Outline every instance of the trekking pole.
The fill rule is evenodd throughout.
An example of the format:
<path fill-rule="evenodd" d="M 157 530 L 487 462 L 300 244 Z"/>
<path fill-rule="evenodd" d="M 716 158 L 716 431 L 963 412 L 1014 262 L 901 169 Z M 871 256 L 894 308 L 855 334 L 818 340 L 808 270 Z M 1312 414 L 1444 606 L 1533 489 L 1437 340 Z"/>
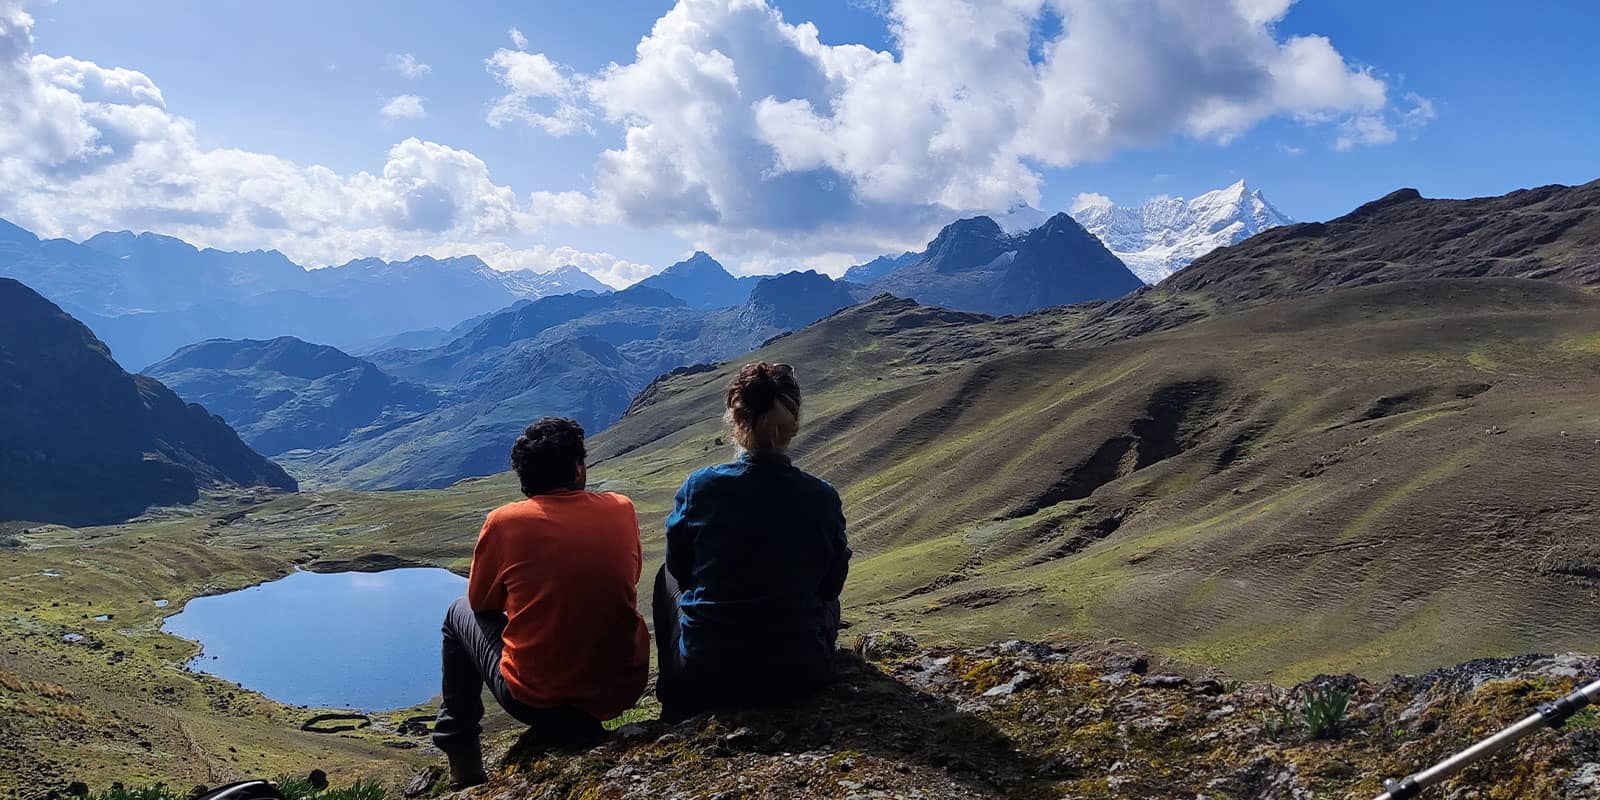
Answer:
<path fill-rule="evenodd" d="M 1543 727 L 1559 728 L 1578 711 L 1593 703 L 1600 703 L 1600 681 L 1595 681 L 1553 702 L 1541 704 L 1535 713 L 1425 770 L 1397 781 L 1389 780 L 1384 783 L 1386 791 L 1375 800 L 1404 800 L 1418 796 L 1422 790 L 1431 787 L 1460 772 L 1476 762 L 1496 754 Z"/>

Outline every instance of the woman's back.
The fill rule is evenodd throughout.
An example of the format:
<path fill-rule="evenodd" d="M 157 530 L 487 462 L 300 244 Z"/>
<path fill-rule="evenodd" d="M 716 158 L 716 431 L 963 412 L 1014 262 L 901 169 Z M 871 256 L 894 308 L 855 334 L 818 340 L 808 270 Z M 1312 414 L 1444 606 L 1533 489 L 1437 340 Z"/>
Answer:
<path fill-rule="evenodd" d="M 829 484 L 796 468 L 785 454 L 799 427 L 800 389 L 791 367 L 759 361 L 744 366 L 728 386 L 726 419 L 744 454 L 734 462 L 700 470 L 684 481 L 667 522 L 667 563 L 658 576 L 653 601 L 660 669 L 657 688 L 665 719 L 676 719 L 704 708 L 780 702 L 832 680 L 832 660 L 840 624 L 840 596 L 851 557 L 839 495 Z"/>
<path fill-rule="evenodd" d="M 829 643 L 836 632 L 836 602 L 844 581 L 849 555 L 839 494 L 828 484 L 797 469 L 784 455 L 746 455 L 733 462 L 701 470 L 690 477 L 679 492 L 677 507 L 667 521 L 668 568 L 680 588 L 684 654 L 691 657 L 730 650 L 747 652 L 753 640 L 780 651 Z"/>

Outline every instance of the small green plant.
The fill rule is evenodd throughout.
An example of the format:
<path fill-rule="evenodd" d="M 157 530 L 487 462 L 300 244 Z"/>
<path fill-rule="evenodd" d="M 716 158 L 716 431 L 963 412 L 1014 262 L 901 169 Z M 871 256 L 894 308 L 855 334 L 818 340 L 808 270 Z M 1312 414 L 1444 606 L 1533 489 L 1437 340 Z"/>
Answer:
<path fill-rule="evenodd" d="M 1243 680 L 1231 679 L 1223 682 L 1223 691 L 1224 695 L 1235 695 L 1243 688 L 1244 684 Z"/>
<path fill-rule="evenodd" d="M 173 791 L 163 784 L 129 788 L 117 782 L 108 789 L 92 795 L 93 800 L 182 800 L 182 794 Z"/>
<path fill-rule="evenodd" d="M 347 787 L 323 789 L 319 791 L 309 779 L 304 777 L 280 777 L 274 781 L 285 800 L 386 800 L 387 792 L 383 785 L 378 782 L 357 780 Z M 131 798 L 128 800 L 146 800 L 143 798 Z"/>
<path fill-rule="evenodd" d="M 1326 687 L 1309 692 L 1302 703 L 1301 716 L 1312 737 L 1320 739 L 1335 738 L 1341 732 L 1352 696 L 1351 691 L 1330 687 Z"/>
<path fill-rule="evenodd" d="M 1296 721 L 1293 711 L 1286 707 L 1279 706 L 1270 711 L 1262 712 L 1262 734 L 1270 741 L 1280 741 L 1294 726 Z"/>
<path fill-rule="evenodd" d="M 307 777 L 300 777 L 280 776 L 272 781 L 286 800 L 309 800 L 318 793 Z"/>
<path fill-rule="evenodd" d="M 1593 706 L 1580 711 L 1568 720 L 1564 727 L 1570 730 L 1587 730 L 1600 729 L 1600 713 Z"/>
<path fill-rule="evenodd" d="M 348 787 L 325 790 L 317 795 L 318 800 L 386 800 L 387 792 L 384 786 L 379 782 L 357 780 Z"/>

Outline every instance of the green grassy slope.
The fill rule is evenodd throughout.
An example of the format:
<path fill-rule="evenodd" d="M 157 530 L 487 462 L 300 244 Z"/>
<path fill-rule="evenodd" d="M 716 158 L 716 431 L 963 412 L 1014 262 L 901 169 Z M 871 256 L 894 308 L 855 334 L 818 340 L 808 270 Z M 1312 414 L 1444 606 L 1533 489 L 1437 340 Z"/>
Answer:
<path fill-rule="evenodd" d="M 846 598 L 855 621 L 968 643 L 1017 636 L 1123 636 L 1241 674 L 1296 677 L 1327 670 L 1414 670 L 1483 655 L 1592 646 L 1600 624 L 1587 614 L 1598 556 L 1585 535 L 1600 507 L 1600 410 L 1589 400 L 1600 386 L 1600 302 L 1584 291 L 1528 280 L 1405 282 L 1295 300 L 1125 343 L 1088 349 L 1027 349 L 1024 319 L 927 329 L 908 328 L 928 310 L 889 300 L 847 311 L 754 355 L 797 364 L 808 391 L 806 428 L 796 448 L 800 462 L 840 487 L 859 555 Z M 611 476 L 639 500 L 652 544 L 677 482 L 691 469 L 730 455 L 718 442 L 718 394 L 733 366 L 673 380 L 647 405 L 595 439 L 596 473 Z"/>

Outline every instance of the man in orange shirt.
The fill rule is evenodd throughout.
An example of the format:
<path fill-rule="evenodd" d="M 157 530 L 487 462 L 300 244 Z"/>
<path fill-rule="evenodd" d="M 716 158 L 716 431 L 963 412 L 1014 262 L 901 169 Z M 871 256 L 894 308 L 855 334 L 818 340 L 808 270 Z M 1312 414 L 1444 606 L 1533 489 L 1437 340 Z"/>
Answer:
<path fill-rule="evenodd" d="M 633 503 L 622 494 L 586 492 L 584 431 L 575 420 L 547 417 L 528 427 L 512 449 L 511 460 L 527 499 L 500 507 L 488 515 L 475 547 L 467 595 L 452 604 L 443 626 L 443 696 L 434 731 L 434 743 L 449 756 L 451 785 L 460 788 L 485 782 L 479 739 L 484 686 L 510 715 L 554 743 L 584 746 L 603 739 L 602 720 L 613 718 L 634 705 L 643 692 L 648 670 L 648 633 L 636 606 L 636 588 L 641 572 L 639 530 Z"/>

